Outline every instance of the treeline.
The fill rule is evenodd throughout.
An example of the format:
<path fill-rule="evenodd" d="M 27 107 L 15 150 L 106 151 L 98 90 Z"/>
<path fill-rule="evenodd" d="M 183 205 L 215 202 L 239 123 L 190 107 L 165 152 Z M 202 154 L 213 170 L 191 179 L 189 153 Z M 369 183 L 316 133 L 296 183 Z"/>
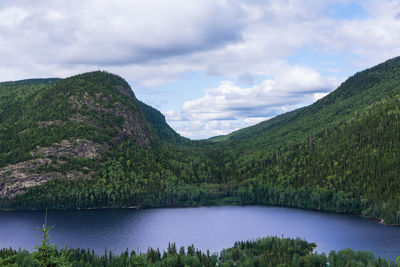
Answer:
<path fill-rule="evenodd" d="M 368 203 L 362 202 L 343 192 L 332 193 L 326 189 L 317 187 L 310 189 L 268 185 L 254 179 L 246 181 L 238 187 L 229 185 L 209 184 L 189 185 L 169 184 L 161 191 L 154 188 L 154 191 L 142 190 L 128 184 L 108 183 L 103 179 L 103 184 L 96 183 L 93 179 L 77 179 L 72 181 L 62 180 L 52 181 L 40 186 L 29 189 L 27 193 L 15 196 L 12 200 L 4 199 L 0 201 L 1 206 L 5 208 L 24 209 L 68 209 L 102 207 L 128 207 L 132 206 L 147 207 L 154 207 L 167 206 L 171 207 L 188 206 L 235 204 L 245 205 L 256 204 L 286 206 L 337 212 L 359 214 Z"/>
<path fill-rule="evenodd" d="M 356 252 L 350 249 L 346 249 L 338 251 L 331 251 L 328 256 L 323 253 L 319 254 L 312 251 L 316 245 L 300 239 L 296 239 L 272 237 L 268 237 L 256 240 L 236 242 L 233 247 L 223 250 L 219 253 L 211 254 L 208 250 L 204 252 L 192 246 L 176 248 L 175 243 L 170 243 L 167 249 L 162 252 L 158 249 L 149 248 L 146 253 L 138 253 L 128 250 L 118 255 L 106 250 L 103 255 L 99 255 L 90 250 L 78 249 L 58 249 L 52 245 L 49 251 L 43 250 L 43 246 L 39 246 L 35 252 L 31 253 L 25 250 L 0 249 L 0 266 L 80 266 L 84 267 L 99 266 L 174 266 L 178 267 L 191 266 L 229 266 L 291 266 L 295 267 L 299 266 L 320 267 L 329 266 L 333 267 L 354 266 L 376 266 L 382 267 L 399 266 L 393 261 L 377 258 L 370 252 L 360 251 Z"/>
<path fill-rule="evenodd" d="M 214 152 L 210 150 L 206 150 L 208 154 L 199 148 L 197 153 L 187 150 L 174 151 L 164 145 L 155 146 L 150 150 L 140 148 L 132 142 L 123 142 L 112 153 L 113 157 L 91 179 L 55 180 L 40 186 L 29 188 L 25 194 L 18 195 L 11 199 L 0 199 L 0 206 L 4 208 L 29 209 L 67 209 L 97 207 L 122 207 L 137 206 L 146 207 L 169 206 L 186 206 L 228 204 L 267 204 L 288 206 L 349 213 L 360 213 L 368 203 L 359 199 L 352 194 L 339 190 L 335 192 L 323 187 L 315 186 L 307 187 L 303 186 L 295 187 L 289 184 L 279 184 L 257 177 L 248 179 L 235 172 L 237 168 L 223 162 L 227 158 L 215 156 L 215 160 L 211 160 Z M 77 168 L 79 164 L 90 165 L 89 160 L 79 161 L 75 160 L 69 163 Z"/>

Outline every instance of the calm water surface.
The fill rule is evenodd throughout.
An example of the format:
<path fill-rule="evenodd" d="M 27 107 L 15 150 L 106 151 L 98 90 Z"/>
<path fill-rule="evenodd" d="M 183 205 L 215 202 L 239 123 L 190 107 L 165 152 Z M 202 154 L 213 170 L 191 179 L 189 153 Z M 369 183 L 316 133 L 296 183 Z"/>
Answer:
<path fill-rule="evenodd" d="M 166 249 L 169 241 L 186 246 L 194 244 L 196 248 L 218 252 L 222 249 L 230 247 L 238 240 L 254 239 L 272 235 L 288 237 L 301 237 L 318 245 L 317 251 L 328 253 L 332 250 L 338 250 L 348 247 L 357 250 L 370 250 L 377 256 L 394 258 L 400 254 L 400 227 L 382 225 L 375 221 L 356 216 L 327 213 L 297 209 L 274 207 L 248 206 L 219 206 L 221 207 L 169 208 L 140 210 L 130 209 L 95 210 L 58 211 L 48 211 L 48 224 L 56 226 L 51 233 L 51 241 L 62 247 L 67 242 L 68 246 L 94 249 L 98 253 L 103 253 L 105 247 L 117 253 L 122 252 L 127 248 L 145 252 L 149 246 L 155 248 Z M 24 248 L 32 251 L 40 234 L 34 227 L 41 227 L 44 220 L 44 212 L 12 211 L 14 212 L 0 212 L 0 247 Z"/>

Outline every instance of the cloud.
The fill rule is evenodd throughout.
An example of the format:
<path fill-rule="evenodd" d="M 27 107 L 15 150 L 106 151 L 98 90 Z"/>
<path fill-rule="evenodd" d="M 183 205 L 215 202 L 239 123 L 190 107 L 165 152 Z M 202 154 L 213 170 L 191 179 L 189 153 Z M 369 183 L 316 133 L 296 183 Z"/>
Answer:
<path fill-rule="evenodd" d="M 324 97 L 330 93 L 326 93 L 324 92 L 322 93 L 314 93 L 313 96 L 313 102 L 314 102 Z"/>
<path fill-rule="evenodd" d="M 250 75 L 240 77 L 251 86 L 251 77 L 255 75 L 275 76 L 274 65 L 285 63 L 285 58 L 296 53 L 304 46 L 312 47 L 313 51 L 331 52 L 350 51 L 359 57 L 350 63 L 365 67 L 400 53 L 399 5 L 397 1 L 363 1 L 362 5 L 368 17 L 340 20 L 328 17 L 323 11 L 332 1 L 244 1 L 208 0 L 200 1 L 178 0 L 173 3 L 165 0 L 132 1 L 78 0 L 55 1 L 43 0 L 32 1 L 22 0 L 17 1 L 3 0 L 0 4 L 0 56 L 2 60 L 0 67 L 9 69 L 0 73 L 4 79 L 22 78 L 49 73 L 58 76 L 75 74 L 83 70 L 103 69 L 115 71 L 141 86 L 151 87 L 180 79 L 179 75 L 188 71 L 202 71 L 212 75 L 238 77 L 246 73 Z"/>
<path fill-rule="evenodd" d="M 163 113 L 169 121 L 188 121 L 187 115 L 181 112 L 178 112 L 174 110 L 166 110 L 168 111 L 164 111 Z"/>
<path fill-rule="evenodd" d="M 251 117 L 261 117 L 272 116 L 297 107 L 310 103 L 316 95 L 326 93 L 331 91 L 339 84 L 339 80 L 332 78 L 327 78 L 310 69 L 303 67 L 294 66 L 288 68 L 284 74 L 277 75 L 275 79 L 267 79 L 254 86 L 244 88 L 237 85 L 230 81 L 222 82 L 219 87 L 207 90 L 206 94 L 200 98 L 185 102 L 182 107 L 182 111 L 195 119 L 208 120 L 232 120 Z"/>
<path fill-rule="evenodd" d="M 400 19 L 397 17 L 400 12 L 400 5 L 399 1 L 373 1 L 372 0 L 359 2 L 366 14 L 360 18 L 356 17 L 352 19 L 324 19 L 315 25 L 316 29 L 316 33 L 309 44 L 314 51 L 322 51 L 326 53 L 338 53 L 351 55 L 350 59 L 347 63 L 357 67 L 360 70 L 388 59 L 400 55 Z"/>
<path fill-rule="evenodd" d="M 255 122 L 248 122 L 250 121 L 245 122 L 244 120 L 217 120 L 207 121 L 195 120 L 192 120 L 182 123 L 174 121 L 170 124 L 182 135 L 194 139 L 201 139 L 207 138 L 213 136 L 224 135 L 236 130 L 252 125 Z"/>
<path fill-rule="evenodd" d="M 296 66 L 286 66 L 285 74 L 277 75 L 275 79 L 267 79 L 258 84 L 251 87 L 241 87 L 230 81 L 221 82 L 220 87 L 208 89 L 202 97 L 189 101 L 184 102 L 181 113 L 170 110 L 164 113 L 168 121 L 172 123 L 180 133 L 188 137 L 203 138 L 215 135 L 225 134 L 235 130 L 255 124 L 279 114 L 310 104 L 320 98 L 329 93 L 339 85 L 340 79 L 323 77 L 318 73 L 308 68 Z"/>
<path fill-rule="evenodd" d="M 248 72 L 246 72 L 242 74 L 238 77 L 239 82 L 243 83 L 247 85 L 253 85 L 254 81 L 254 79 L 252 75 Z"/>
<path fill-rule="evenodd" d="M 63 4 L 47 6 L 48 1 L 35 1 L 35 5 L 13 3 L 3 5 L 0 14 L 1 35 L 8 38 L 3 40 L 7 49 L 16 52 L 24 52 L 27 58 L 39 62 L 50 60 L 59 63 L 93 65 L 123 65 L 136 64 L 154 60 L 159 60 L 217 48 L 233 42 L 241 41 L 241 28 L 243 27 L 241 10 L 235 2 L 228 4 L 218 0 L 192 1 L 178 0 L 173 2 L 149 0 L 145 1 L 125 1 L 121 0 L 111 1 L 100 0 L 100 1 L 89 0 L 87 1 L 67 1 Z"/>

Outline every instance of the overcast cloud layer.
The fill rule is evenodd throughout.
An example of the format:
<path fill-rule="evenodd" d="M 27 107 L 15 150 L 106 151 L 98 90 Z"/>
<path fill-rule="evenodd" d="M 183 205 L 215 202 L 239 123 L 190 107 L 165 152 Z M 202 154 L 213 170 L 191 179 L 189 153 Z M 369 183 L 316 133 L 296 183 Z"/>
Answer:
<path fill-rule="evenodd" d="M 137 95 L 152 96 L 150 102 L 161 103 L 158 99 L 163 93 L 164 104 L 157 104 L 174 128 L 183 135 L 193 138 L 202 138 L 225 133 L 259 122 L 286 111 L 310 104 L 335 89 L 348 75 L 400 54 L 400 1 L 342 1 L 298 0 L 294 1 L 212 0 L 193 1 L 185 0 L 108 1 L 104 0 L 34 0 L 1 0 L 0 8 L 0 81 L 38 77 L 64 77 L 87 71 L 102 69 L 117 73 L 129 81 Z M 182 80 L 185 73 L 199 73 L 222 78 L 213 88 L 205 87 L 190 98 L 174 105 L 177 96 L 170 92 L 159 92 L 160 86 Z"/>

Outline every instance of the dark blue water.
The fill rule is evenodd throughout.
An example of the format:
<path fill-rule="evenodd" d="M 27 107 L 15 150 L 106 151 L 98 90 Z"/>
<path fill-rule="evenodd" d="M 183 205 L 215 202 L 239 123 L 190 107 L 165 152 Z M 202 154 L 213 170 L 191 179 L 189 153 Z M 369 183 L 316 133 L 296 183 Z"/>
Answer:
<path fill-rule="evenodd" d="M 317 251 L 328 253 L 332 250 L 338 250 L 349 247 L 355 250 L 370 250 L 377 256 L 394 258 L 400 254 L 400 227 L 386 226 L 375 221 L 356 216 L 327 213 L 297 209 L 273 207 L 247 206 L 222 206 L 218 207 L 180 208 L 171 208 L 139 210 L 131 209 L 57 211 L 48 211 L 48 224 L 55 226 L 51 233 L 51 241 L 62 247 L 67 242 L 68 246 L 94 249 L 98 253 L 103 253 L 105 248 L 118 253 L 127 249 L 145 252 L 149 246 L 156 248 L 164 249 L 168 246 L 168 242 L 176 242 L 178 246 L 194 244 L 196 248 L 218 252 L 222 249 L 230 247 L 238 240 L 254 239 L 272 235 L 288 237 L 301 237 L 318 245 Z M 0 247 L 24 248 L 32 251 L 39 238 L 40 233 L 33 228 L 42 226 L 44 219 L 44 212 L 0 212 Z"/>

